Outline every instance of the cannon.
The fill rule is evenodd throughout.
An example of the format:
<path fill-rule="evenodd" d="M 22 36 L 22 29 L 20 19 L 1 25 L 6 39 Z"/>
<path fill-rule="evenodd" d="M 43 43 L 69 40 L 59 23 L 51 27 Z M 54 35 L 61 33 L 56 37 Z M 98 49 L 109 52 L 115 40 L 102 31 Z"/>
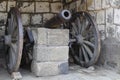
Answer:
<path fill-rule="evenodd" d="M 100 42 L 99 31 L 97 27 L 96 23 L 92 16 L 87 12 L 83 11 L 79 11 L 81 12 L 77 12 L 73 13 L 71 17 L 72 18 L 68 18 L 70 19 L 65 21 L 60 19 L 62 18 L 61 17 L 63 18 L 64 14 L 62 17 L 61 15 L 60 17 L 58 13 L 57 17 L 58 15 L 59 17 L 60 18 L 54 17 L 46 22 L 45 25 L 45 27 L 52 28 L 57 28 L 53 26 L 56 25 L 64 24 L 64 28 L 68 28 L 69 30 L 69 55 L 73 58 L 74 62 L 75 63 L 83 67 L 87 67 L 86 68 L 95 64 L 97 61 L 100 54 L 100 48 L 101 48 L 100 44 L 101 44 Z M 67 15 L 69 13 L 71 16 L 71 12 L 70 14 L 67 10 Z M 57 27 L 59 27 L 58 25 Z M 65 12 L 64 15 L 65 13 L 66 14 Z"/>
<path fill-rule="evenodd" d="M 71 12 L 68 10 L 62 10 L 61 12 L 49 20 L 45 22 L 44 27 L 49 28 L 56 28 L 61 24 L 69 21 L 71 17 Z"/>

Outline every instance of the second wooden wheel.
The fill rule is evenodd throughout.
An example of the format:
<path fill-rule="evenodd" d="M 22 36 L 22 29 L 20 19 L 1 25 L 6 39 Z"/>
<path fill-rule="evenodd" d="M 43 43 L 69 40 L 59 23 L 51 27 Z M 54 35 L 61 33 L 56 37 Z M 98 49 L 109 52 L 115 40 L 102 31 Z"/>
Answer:
<path fill-rule="evenodd" d="M 21 60 L 23 45 L 23 28 L 22 24 L 21 17 L 19 10 L 17 8 L 13 7 L 13 9 L 12 7 L 8 13 L 7 22 L 5 32 L 5 37 L 6 51 L 6 62 L 8 70 L 10 73 L 15 72 L 17 72 L 19 68 Z"/>
<path fill-rule="evenodd" d="M 99 32 L 96 26 L 95 21 L 94 21 L 89 13 L 82 11 L 80 12 L 76 12 L 78 13 L 73 14 L 72 18 L 69 24 L 70 28 L 70 54 L 73 58 L 76 63 L 84 67 L 88 67 L 96 63 L 97 60 L 99 56 L 100 52 L 100 41 Z"/>

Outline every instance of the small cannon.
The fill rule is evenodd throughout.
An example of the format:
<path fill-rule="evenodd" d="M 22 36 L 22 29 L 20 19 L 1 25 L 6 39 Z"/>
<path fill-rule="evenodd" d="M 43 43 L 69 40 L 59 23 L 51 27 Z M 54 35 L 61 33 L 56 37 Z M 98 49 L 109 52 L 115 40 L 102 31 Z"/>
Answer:
<path fill-rule="evenodd" d="M 54 17 L 47 21 L 46 22 L 44 25 L 44 27 L 49 28 L 54 28 L 59 27 L 57 26 L 61 24 L 69 21 L 71 17 L 71 12 L 68 10 L 62 10 L 61 12 Z"/>

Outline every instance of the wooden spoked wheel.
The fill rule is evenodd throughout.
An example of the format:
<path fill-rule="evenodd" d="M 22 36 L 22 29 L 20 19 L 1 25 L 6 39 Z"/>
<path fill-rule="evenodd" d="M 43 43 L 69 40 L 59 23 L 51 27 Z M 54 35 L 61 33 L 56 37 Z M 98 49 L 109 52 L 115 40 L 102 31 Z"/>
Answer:
<path fill-rule="evenodd" d="M 70 50 L 70 54 L 73 58 L 75 62 L 76 63 L 82 66 L 83 67 L 88 67 L 94 64 L 95 64 L 98 59 L 100 52 L 100 43 L 99 32 L 96 25 L 95 21 L 94 21 L 89 13 L 82 11 L 80 12 L 76 12 L 78 13 L 73 14 L 72 18 L 68 26 L 70 26 L 70 44 L 69 42 Z"/>
<path fill-rule="evenodd" d="M 23 28 L 21 20 L 21 16 L 19 11 L 18 9 L 13 7 L 13 9 L 12 7 L 8 13 L 7 22 L 5 32 L 5 37 L 6 35 L 5 42 L 6 46 L 7 44 L 6 49 L 6 61 L 8 70 L 10 73 L 18 71 L 20 65 L 22 53 L 23 45 Z"/>

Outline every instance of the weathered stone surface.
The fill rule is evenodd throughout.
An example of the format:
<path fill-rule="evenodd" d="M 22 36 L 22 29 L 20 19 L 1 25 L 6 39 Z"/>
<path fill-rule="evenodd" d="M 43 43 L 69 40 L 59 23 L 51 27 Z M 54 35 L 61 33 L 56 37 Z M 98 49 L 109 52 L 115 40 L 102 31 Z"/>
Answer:
<path fill-rule="evenodd" d="M 120 71 L 120 46 L 119 41 L 118 41 L 114 38 L 107 38 L 106 40 L 105 38 L 105 42 L 104 40 L 102 47 L 102 51 L 101 49 L 102 53 L 101 51 L 100 61 L 102 65 L 109 66 L 117 70 L 118 71 Z"/>
<path fill-rule="evenodd" d="M 93 11 L 89 11 L 89 12 L 93 19 L 96 24 L 97 22 L 97 18 L 96 20 L 97 16 L 97 12 Z"/>
<path fill-rule="evenodd" d="M 32 16 L 31 23 L 32 25 L 36 25 L 37 23 L 37 25 L 42 24 L 42 15 L 40 14 L 33 14 Z"/>
<path fill-rule="evenodd" d="M 30 15 L 28 14 L 22 14 L 22 24 L 25 25 L 29 25 L 30 23 Z"/>
<path fill-rule="evenodd" d="M 53 0 L 53 2 L 56 1 L 62 1 L 60 0 Z"/>
<path fill-rule="evenodd" d="M 70 10 L 75 11 L 76 9 L 76 3 L 74 2 L 72 3 L 68 6 L 68 10 Z"/>
<path fill-rule="evenodd" d="M 35 45 L 46 45 L 47 43 L 47 33 L 46 35 L 47 32 L 45 28 L 32 28 L 33 36 L 35 41 Z"/>
<path fill-rule="evenodd" d="M 120 26 L 116 26 L 116 38 L 119 42 L 120 40 Z"/>
<path fill-rule="evenodd" d="M 62 4 L 63 3 L 51 3 L 51 12 L 58 13 L 63 9 Z"/>
<path fill-rule="evenodd" d="M 110 0 L 110 5 L 113 7 L 119 8 L 120 6 L 120 0 Z"/>
<path fill-rule="evenodd" d="M 66 46 L 52 47 L 54 46 L 50 47 L 52 46 L 46 47 L 48 46 L 43 46 L 37 45 L 39 46 L 35 46 L 33 52 L 33 59 L 40 62 L 53 61 L 67 61 L 68 59 L 69 48 L 70 47 Z"/>
<path fill-rule="evenodd" d="M 6 23 L 7 17 L 7 13 L 0 13 L 0 25 L 4 25 Z"/>
<path fill-rule="evenodd" d="M 87 0 L 87 6 L 88 10 L 95 10 L 95 0 Z"/>
<path fill-rule="evenodd" d="M 69 30 L 67 29 L 49 29 L 47 30 L 48 38 L 48 45 L 53 46 L 67 46 L 69 42 Z"/>
<path fill-rule="evenodd" d="M 106 37 L 111 37 L 115 38 L 116 36 L 116 25 L 114 25 L 110 24 L 112 25 L 108 24 L 106 26 Z"/>
<path fill-rule="evenodd" d="M 120 9 L 114 9 L 114 22 L 115 24 L 119 24 L 120 26 Z"/>
<path fill-rule="evenodd" d="M 100 10 L 101 8 L 101 2 L 102 4 L 101 0 L 95 0 L 95 10 Z"/>
<path fill-rule="evenodd" d="M 106 11 L 106 24 L 113 24 L 113 19 L 114 21 L 113 16 L 113 8 L 108 8 Z"/>
<path fill-rule="evenodd" d="M 97 24 L 105 24 L 105 11 L 102 10 L 102 11 L 97 12 Z"/>
<path fill-rule="evenodd" d="M 69 30 L 67 29 L 54 29 L 40 28 L 35 28 L 37 29 L 33 29 L 33 31 L 35 39 L 35 43 L 41 45 L 56 46 L 67 46 L 69 42 Z"/>
<path fill-rule="evenodd" d="M 75 8 L 78 8 L 76 9 L 77 11 L 86 10 L 87 6 L 86 8 L 87 5 L 85 4 L 81 6 L 81 0 L 76 1 L 76 4 L 74 4 Z M 86 2 L 85 1 L 85 3 L 86 3 Z M 72 7 L 72 6 L 71 5 L 71 7 Z"/>
<path fill-rule="evenodd" d="M 101 40 L 104 40 L 106 37 L 105 29 L 105 25 L 98 25 L 98 27 L 100 35 Z"/>
<path fill-rule="evenodd" d="M 33 13 L 34 11 L 34 2 L 17 2 L 17 6 L 21 7 L 20 8 L 20 11 L 23 12 L 28 12 Z"/>
<path fill-rule="evenodd" d="M 15 7 L 16 6 L 16 2 L 14 1 L 8 1 L 8 6 L 7 11 L 9 11 L 11 7 Z"/>
<path fill-rule="evenodd" d="M 55 15 L 51 13 L 45 13 L 47 14 L 43 14 L 43 23 L 50 19 Z"/>
<path fill-rule="evenodd" d="M 0 4 L 0 11 L 6 11 L 6 7 L 7 3 L 6 1 L 1 1 Z"/>
<path fill-rule="evenodd" d="M 37 76 L 49 76 L 61 74 L 65 74 L 68 73 L 68 62 L 67 61 L 59 62 L 39 62 L 33 61 L 31 67 L 32 72 Z"/>
<path fill-rule="evenodd" d="M 111 7 L 110 6 L 110 0 L 102 0 L 102 7 L 103 9 Z"/>
<path fill-rule="evenodd" d="M 36 12 L 49 12 L 51 10 L 49 9 L 50 7 L 48 2 L 36 2 Z"/>

